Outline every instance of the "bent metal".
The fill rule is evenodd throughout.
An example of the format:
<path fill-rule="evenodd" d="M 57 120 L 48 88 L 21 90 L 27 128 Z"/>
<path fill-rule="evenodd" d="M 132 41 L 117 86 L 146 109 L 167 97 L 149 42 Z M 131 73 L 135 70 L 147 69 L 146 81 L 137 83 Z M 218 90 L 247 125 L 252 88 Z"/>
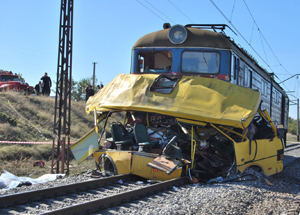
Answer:
<path fill-rule="evenodd" d="M 130 173 L 147 179 L 166 180 L 187 176 L 196 178 L 200 181 L 205 182 L 214 177 L 225 176 L 231 168 L 235 168 L 237 172 L 244 172 L 249 166 L 259 166 L 266 176 L 282 172 L 284 145 L 282 141 L 284 131 L 282 126 L 275 127 L 267 111 L 260 110 L 261 98 L 260 92 L 252 89 L 243 87 L 221 80 L 203 77 L 173 75 L 173 76 L 149 74 L 140 75 L 134 74 L 121 74 L 86 102 L 86 112 L 94 114 L 95 128 L 74 144 L 70 148 L 79 164 L 92 154 L 100 170 L 110 174 L 126 174 Z"/>

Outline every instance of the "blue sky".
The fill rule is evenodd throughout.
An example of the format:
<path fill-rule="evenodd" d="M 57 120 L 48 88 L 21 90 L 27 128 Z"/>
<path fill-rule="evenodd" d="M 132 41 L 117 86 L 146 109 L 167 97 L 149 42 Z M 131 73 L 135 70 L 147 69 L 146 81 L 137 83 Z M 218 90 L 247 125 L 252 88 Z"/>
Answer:
<path fill-rule="evenodd" d="M 148 33 L 162 29 L 163 23 L 168 22 L 172 24 L 206 24 L 213 23 L 230 25 L 224 16 L 216 9 L 211 0 L 117 0 L 74 0 L 73 59 L 73 80 L 78 81 L 84 78 L 92 77 L 93 71 L 93 62 L 97 62 L 96 69 L 96 76 L 99 83 L 107 84 L 116 76 L 121 73 L 129 73 L 132 46 L 140 37 Z M 280 82 L 300 72 L 299 66 L 300 56 L 299 28 L 300 14 L 300 1 L 296 0 L 281 1 L 277 0 L 270 1 L 248 0 L 212 0 L 246 40 L 227 31 L 225 32 L 249 52 L 260 64 L 270 72 L 274 72 L 279 78 L 275 80 Z M 60 4 L 61 0 L 0 0 L 1 15 L 0 22 L 0 68 L 22 74 L 26 81 L 31 85 L 36 85 L 46 71 L 53 81 L 56 81 L 58 51 Z M 296 91 L 291 94 L 290 99 L 299 98 L 299 81 L 296 77 L 284 82 L 283 88 L 288 91 Z M 290 116 L 296 118 L 296 106 L 292 105 L 290 109 Z M 248 43 L 256 50 L 253 51 Z M 247 10 L 246 3 L 251 13 Z M 260 31 L 256 30 L 258 25 Z M 257 25 L 254 24 L 253 17 Z M 259 53 L 260 57 L 255 52 Z"/>

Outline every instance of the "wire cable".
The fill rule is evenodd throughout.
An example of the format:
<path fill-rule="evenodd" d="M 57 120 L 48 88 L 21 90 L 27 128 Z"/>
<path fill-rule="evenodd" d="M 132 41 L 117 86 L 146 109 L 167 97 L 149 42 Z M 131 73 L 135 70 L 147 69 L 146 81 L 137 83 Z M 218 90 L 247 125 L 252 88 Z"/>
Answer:
<path fill-rule="evenodd" d="M 230 24 L 235 30 L 242 38 L 250 47 L 264 63 L 268 66 L 271 71 L 275 74 L 275 73 L 271 67 L 258 53 L 254 48 L 245 38 L 238 30 L 229 20 L 219 7 L 215 4 L 213 0 L 210 0 L 210 1 L 221 14 Z M 285 88 L 289 91 L 289 88 L 284 84 L 283 84 Z M 284 70 L 290 74 L 286 69 Z M 280 63 L 281 67 L 283 65 L 278 61 Z M 280 79 L 276 76 L 279 80 L 280 82 Z M 270 45 L 267 42 L 268 46 Z M 263 35 L 262 35 L 264 39 L 265 39 Z M 255 20 L 254 21 L 255 23 Z"/>
<path fill-rule="evenodd" d="M 135 0 L 138 2 L 150 11 L 154 14 L 165 22 L 168 22 L 160 16 L 152 10 L 146 6 L 146 5 L 142 3 L 138 0 Z"/>
<path fill-rule="evenodd" d="M 271 51 L 275 57 L 278 62 L 281 66 L 288 74 L 293 75 L 287 71 L 283 66 L 274 52 L 265 38 L 257 24 L 247 4 L 245 0 L 243 0 L 246 7 L 254 22 L 257 28 L 260 33 L 260 34 L 263 38 Z"/>
<path fill-rule="evenodd" d="M 166 18 L 170 20 L 171 22 L 175 24 L 175 22 L 173 20 L 166 16 L 166 15 L 156 8 L 156 7 L 146 0 L 145 1 L 155 9 Z"/>
<path fill-rule="evenodd" d="M 231 13 L 230 19 L 230 23 L 231 23 L 234 9 L 236 1 L 237 0 L 234 0 L 234 2 Z"/>
<path fill-rule="evenodd" d="M 176 4 L 175 6 L 170 0 L 168 0 L 170 3 L 171 4 L 182 14 L 193 23 L 196 23 L 194 22 L 187 16 L 177 7 L 176 8 Z"/>

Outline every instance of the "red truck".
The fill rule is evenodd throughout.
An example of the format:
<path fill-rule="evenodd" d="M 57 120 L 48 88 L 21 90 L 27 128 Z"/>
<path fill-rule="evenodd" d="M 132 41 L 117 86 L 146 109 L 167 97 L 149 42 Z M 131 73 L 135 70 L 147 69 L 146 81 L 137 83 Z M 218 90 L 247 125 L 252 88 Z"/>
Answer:
<path fill-rule="evenodd" d="M 21 92 L 25 94 L 34 94 L 34 88 L 27 83 L 25 82 L 21 82 L 18 75 L 16 73 L 14 74 L 13 75 L 12 71 L 8 71 L 0 70 L 0 91 L 4 91 L 11 90 L 17 92 Z"/>

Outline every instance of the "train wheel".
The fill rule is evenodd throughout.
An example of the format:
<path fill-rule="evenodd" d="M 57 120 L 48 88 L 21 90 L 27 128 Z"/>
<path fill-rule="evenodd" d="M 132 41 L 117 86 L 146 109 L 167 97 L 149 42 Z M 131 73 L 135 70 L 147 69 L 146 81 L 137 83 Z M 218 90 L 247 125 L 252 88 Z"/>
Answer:
<path fill-rule="evenodd" d="M 118 175 L 117 170 L 115 164 L 113 160 L 109 155 L 105 154 L 104 154 L 100 156 L 97 163 L 96 164 L 97 168 L 101 171 L 103 175 L 108 176 Z"/>

